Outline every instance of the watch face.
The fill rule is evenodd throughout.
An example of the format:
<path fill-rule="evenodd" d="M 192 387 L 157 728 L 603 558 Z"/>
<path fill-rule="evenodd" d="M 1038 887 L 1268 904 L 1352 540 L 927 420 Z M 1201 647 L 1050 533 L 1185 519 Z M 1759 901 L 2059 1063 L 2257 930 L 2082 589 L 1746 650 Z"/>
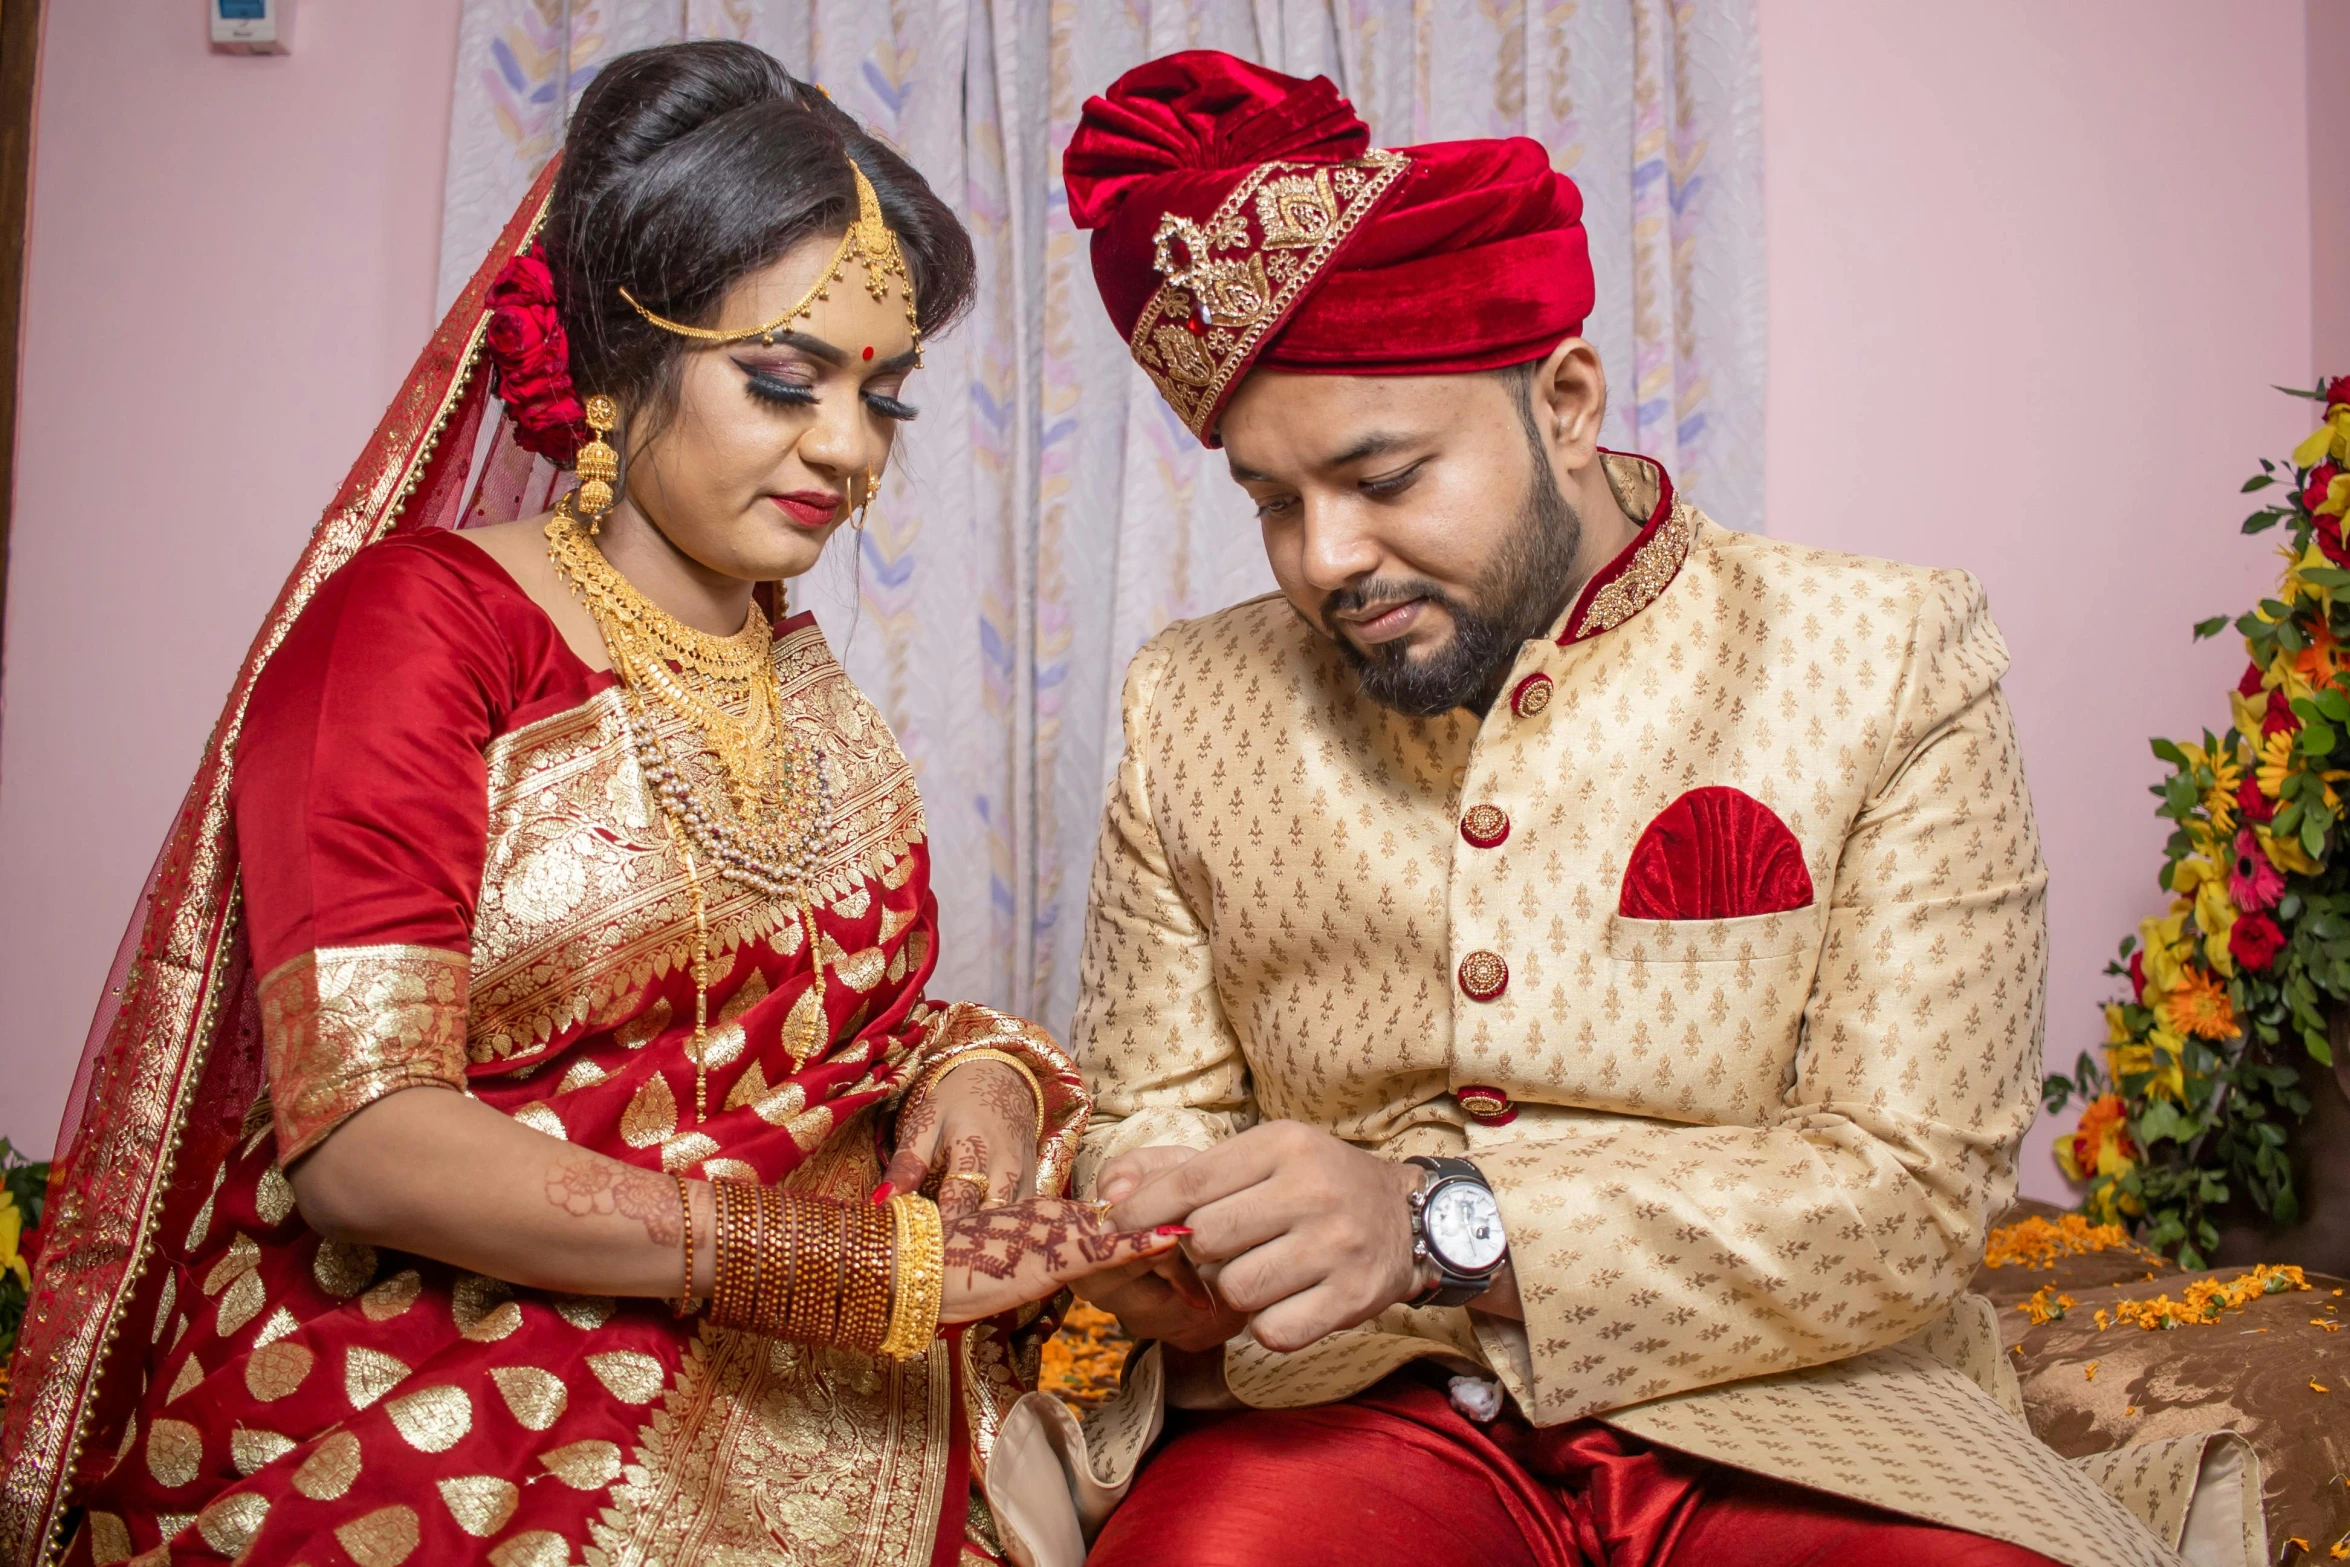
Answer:
<path fill-rule="evenodd" d="M 1431 1249 L 1456 1273 L 1481 1274 L 1497 1265 L 1507 1247 L 1497 1203 L 1489 1189 L 1473 1181 L 1455 1180 L 1442 1183 L 1428 1197 L 1423 1221 Z"/>

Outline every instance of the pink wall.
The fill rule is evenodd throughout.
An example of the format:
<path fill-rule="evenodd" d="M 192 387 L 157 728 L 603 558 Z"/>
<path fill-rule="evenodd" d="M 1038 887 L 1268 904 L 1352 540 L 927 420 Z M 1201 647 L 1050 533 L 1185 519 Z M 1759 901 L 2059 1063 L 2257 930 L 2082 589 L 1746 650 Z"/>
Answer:
<path fill-rule="evenodd" d="M 68 0 L 48 6 L 36 146 L 0 748 L 0 1135 L 45 1152 L 112 952 L 248 639 L 305 536 L 429 331 L 459 0 L 303 0 L 296 53 L 281 59 L 210 55 L 199 6 L 184 0 Z"/>
<path fill-rule="evenodd" d="M 2311 374 L 2311 166 L 2301 84 L 2302 0 L 1994 0 L 1937 8 L 1869 0 L 1761 0 L 1771 280 L 1768 519 L 1775 534 L 1968 569 L 1984 579 L 2017 658 L 2010 684 L 2053 871 L 2052 1049 L 2063 1059 L 2096 1039 L 2104 957 L 2157 898 L 2146 735 L 2220 722 L 2237 653 L 2185 637 L 2192 619 L 2245 604 L 2271 574 L 2266 551 L 2233 535 L 2241 476 L 2304 432 L 2304 413 L 2262 388 Z M 0 1133 L 45 1150 L 106 962 L 251 626 L 428 328 L 457 0 L 304 0 L 300 52 L 285 61 L 211 58 L 182 0 L 52 4 L 37 157 L 19 485 L 0 742 Z M 2036 1190 L 2055 1190 L 2042 1134 L 2026 1166 Z"/>
<path fill-rule="evenodd" d="M 2309 186 L 2301 0 L 1979 0 L 1964 6 L 1887 5 L 1880 0 L 1761 0 L 1770 309 L 1766 519 L 1773 535 L 1974 571 L 2015 655 L 2008 683 L 2051 872 L 2050 1059 L 2065 1062 L 2102 1038 L 2103 963 L 2161 896 L 2153 883 L 2164 833 L 2143 790 L 2158 774 L 2145 737 L 2222 726 L 2243 655 L 2234 639 L 2191 645 L 2192 621 L 2249 607 L 2277 566 L 2264 542 L 2239 537 L 2241 479 L 2311 428 L 2309 408 L 2265 390 L 2312 376 Z M 2059 1194 L 2044 1123 L 2026 1154 L 2027 1190 Z"/>

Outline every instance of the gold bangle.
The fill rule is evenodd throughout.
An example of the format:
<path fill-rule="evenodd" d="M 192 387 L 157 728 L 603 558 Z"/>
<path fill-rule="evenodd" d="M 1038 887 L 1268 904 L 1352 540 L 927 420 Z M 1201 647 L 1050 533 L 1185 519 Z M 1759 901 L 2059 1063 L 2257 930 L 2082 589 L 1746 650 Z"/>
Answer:
<path fill-rule="evenodd" d="M 936 1337 L 942 1308 L 944 1283 L 943 1225 L 936 1205 L 914 1194 L 894 1196 L 889 1205 L 894 1231 L 894 1287 L 888 1328 L 877 1353 L 901 1361 L 923 1352 Z"/>
<path fill-rule="evenodd" d="M 740 1327 L 749 1325 L 750 1298 L 756 1277 L 757 1260 L 750 1247 L 749 1208 L 755 1200 L 755 1189 L 741 1182 L 724 1180 L 711 1182 L 715 1213 L 715 1268 L 710 1314 L 721 1326 Z"/>
<path fill-rule="evenodd" d="M 958 1066 L 978 1060 L 994 1060 L 1010 1066 L 1023 1078 L 1030 1090 L 1035 1108 L 1035 1124 L 1031 1143 L 1041 1145 L 1045 1122 L 1044 1095 L 1036 1075 L 1029 1064 L 1013 1053 L 992 1047 L 963 1050 L 928 1069 L 909 1092 L 907 1098 L 909 1102 L 935 1092 L 939 1083 Z"/>

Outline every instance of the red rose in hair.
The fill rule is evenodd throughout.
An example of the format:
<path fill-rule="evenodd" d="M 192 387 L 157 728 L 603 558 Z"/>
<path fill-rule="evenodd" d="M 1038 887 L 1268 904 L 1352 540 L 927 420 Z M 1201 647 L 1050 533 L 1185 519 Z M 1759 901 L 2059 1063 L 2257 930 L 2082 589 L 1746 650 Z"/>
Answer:
<path fill-rule="evenodd" d="M 2263 682 L 2263 669 L 2256 663 L 2248 663 L 2247 669 L 2236 688 L 2239 694 L 2248 697 L 2253 697 L 2260 694 Z"/>
<path fill-rule="evenodd" d="M 516 443 L 559 464 L 569 464 L 589 438 L 584 408 L 568 372 L 568 341 L 560 320 L 552 278 L 541 246 L 535 245 L 510 259 L 488 291 L 485 301 L 491 313 L 483 341 L 497 372 L 496 392 L 517 422 Z"/>
<path fill-rule="evenodd" d="M 2341 532 L 2341 518 L 2330 515 L 2322 515 L 2315 518 L 2313 534 L 2323 554 L 2336 566 L 2350 566 L 2350 549 L 2346 549 Z"/>
<path fill-rule="evenodd" d="M 2260 790 L 2253 776 L 2247 775 L 2240 782 L 2237 789 L 2237 801 L 2244 818 L 2249 822 L 2265 825 L 2273 819 L 2275 807 Z"/>
<path fill-rule="evenodd" d="M 2302 726 L 2301 720 L 2292 711 L 2282 691 L 2278 689 L 2273 689 L 2269 692 L 2266 710 L 2262 725 L 2262 734 L 2264 738 L 2279 732 L 2297 732 Z"/>
<path fill-rule="evenodd" d="M 2275 920 L 2265 913 L 2242 914 L 2231 927 L 2228 943 L 2229 950 L 2238 965 L 2249 971 L 2266 971 L 2286 942 Z"/>
<path fill-rule="evenodd" d="M 2326 400 L 2329 407 L 2350 402 L 2350 376 L 2332 378 L 2326 385 Z"/>

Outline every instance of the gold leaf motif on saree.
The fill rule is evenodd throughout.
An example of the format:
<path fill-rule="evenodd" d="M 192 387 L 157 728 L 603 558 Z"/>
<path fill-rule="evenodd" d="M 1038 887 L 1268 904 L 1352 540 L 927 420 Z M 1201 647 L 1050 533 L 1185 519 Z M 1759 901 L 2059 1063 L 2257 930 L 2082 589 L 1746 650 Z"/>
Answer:
<path fill-rule="evenodd" d="M 786 1129 L 803 1151 L 812 1152 L 821 1146 L 831 1135 L 834 1123 L 833 1112 L 829 1106 L 817 1105 L 788 1123 Z"/>
<path fill-rule="evenodd" d="M 642 1149 L 655 1146 L 675 1135 L 677 1128 L 677 1101 L 664 1076 L 656 1071 L 639 1087 L 624 1110 L 620 1123 L 621 1137 L 629 1146 Z"/>
<path fill-rule="evenodd" d="M 674 1174 L 682 1172 L 718 1150 L 720 1146 L 716 1139 L 704 1133 L 695 1132 L 671 1139 L 662 1145 L 661 1167 L 665 1173 Z"/>
<path fill-rule="evenodd" d="M 371 1406 L 410 1374 L 411 1367 L 391 1355 L 363 1346 L 352 1346 L 345 1351 L 345 1394 L 354 1409 L 363 1409 Z"/>
<path fill-rule="evenodd" d="M 488 1559 L 493 1567 L 567 1567 L 569 1560 L 569 1544 L 562 1536 L 548 1531 L 536 1530 L 523 1533 L 503 1542 L 489 1553 Z"/>
<path fill-rule="evenodd" d="M 655 1356 L 638 1351 L 620 1350 L 587 1356 L 589 1369 L 613 1397 L 625 1403 L 642 1404 L 649 1402 L 660 1393 L 665 1376 L 664 1366 Z"/>
<path fill-rule="evenodd" d="M 730 1065 L 740 1056 L 747 1044 L 747 1034 L 740 1018 L 768 996 L 770 987 L 762 971 L 754 967 L 733 994 L 721 1007 L 715 1025 L 709 1032 L 702 1064 L 709 1069 L 720 1069 Z"/>
<path fill-rule="evenodd" d="M 151 1331 L 151 1344 L 157 1344 L 161 1342 L 169 1318 L 176 1302 L 177 1276 L 176 1269 L 165 1273 L 157 1303 Z"/>
<path fill-rule="evenodd" d="M 515 1110 L 510 1118 L 550 1137 L 568 1141 L 568 1132 L 558 1113 L 549 1105 L 542 1101 L 533 1101 Z"/>
<path fill-rule="evenodd" d="M 498 1342 L 516 1331 L 522 1324 L 521 1308 L 513 1301 L 513 1287 L 506 1282 L 468 1271 L 459 1275 L 451 1289 L 451 1313 L 461 1335 L 470 1341 L 480 1343 Z"/>
<path fill-rule="evenodd" d="M 706 1179 L 717 1180 L 755 1181 L 759 1179 L 757 1169 L 745 1161 L 733 1158 L 722 1157 L 705 1159 L 700 1170 Z"/>
<path fill-rule="evenodd" d="M 667 1028 L 673 1015 L 671 1004 L 667 998 L 660 998 L 644 1014 L 622 1026 L 615 1034 L 616 1041 L 625 1048 L 634 1049 L 640 1048 Z"/>
<path fill-rule="evenodd" d="M 297 1444 L 291 1439 L 279 1433 L 240 1425 L 231 1434 L 230 1444 L 232 1459 L 240 1475 L 248 1477 L 295 1448 Z"/>
<path fill-rule="evenodd" d="M 565 1484 L 577 1490 L 595 1490 L 610 1485 L 621 1474 L 621 1456 L 619 1448 L 612 1442 L 592 1439 L 573 1443 L 553 1449 L 541 1455 L 542 1465 Z"/>
<path fill-rule="evenodd" d="M 325 1241 L 320 1246 L 313 1263 L 313 1276 L 321 1289 L 339 1299 L 360 1293 L 372 1280 L 378 1267 L 378 1258 L 374 1248 L 362 1244 Z"/>
<path fill-rule="evenodd" d="M 205 1374 L 198 1355 L 191 1353 L 182 1363 L 165 1396 L 166 1404 L 174 1402 L 186 1393 L 202 1383 Z"/>
<path fill-rule="evenodd" d="M 860 884 L 843 897 L 836 900 L 830 905 L 829 911 L 834 917 L 846 921 L 860 920 L 868 913 L 871 905 L 871 896 L 869 887 Z"/>
<path fill-rule="evenodd" d="M 421 1294 L 422 1282 L 417 1268 L 407 1268 L 368 1289 L 360 1298 L 361 1310 L 369 1321 L 378 1323 L 394 1319 L 409 1309 Z"/>
<path fill-rule="evenodd" d="M 591 1059 L 583 1058 L 572 1064 L 559 1081 L 556 1090 L 557 1095 L 568 1094 L 602 1082 L 608 1075 L 604 1068 Z"/>
<path fill-rule="evenodd" d="M 239 1232 L 208 1273 L 202 1286 L 204 1295 L 217 1295 L 224 1286 L 239 1276 L 250 1272 L 259 1265 L 260 1247 L 249 1235 Z"/>
<path fill-rule="evenodd" d="M 149 1473 L 160 1486 L 176 1489 L 193 1481 L 202 1468 L 202 1436 L 194 1425 L 174 1419 L 155 1419 L 147 1437 L 146 1460 Z"/>
<path fill-rule="evenodd" d="M 519 1490 L 513 1483 L 501 1477 L 489 1475 L 472 1475 L 439 1479 L 436 1486 L 450 1515 L 461 1529 L 478 1538 L 486 1538 L 494 1534 L 511 1519 L 519 1503 Z"/>
<path fill-rule="evenodd" d="M 819 974 L 795 1000 L 782 1027 L 782 1045 L 795 1071 L 823 1052 L 829 1041 L 829 1024 L 824 1005 L 823 985 Z"/>
<path fill-rule="evenodd" d="M 388 1417 L 409 1445 L 428 1453 L 446 1452 L 471 1431 L 473 1414 L 470 1400 L 463 1390 L 450 1384 L 421 1389 L 391 1400 L 385 1407 Z"/>
<path fill-rule="evenodd" d="M 268 1346 L 298 1331 L 299 1324 L 290 1310 L 281 1305 L 267 1320 L 255 1336 L 253 1343 L 256 1349 Z"/>
<path fill-rule="evenodd" d="M 265 1522 L 269 1507 L 268 1499 L 250 1492 L 232 1492 L 213 1501 L 197 1515 L 196 1526 L 199 1534 L 214 1550 L 233 1560 L 247 1550 Z"/>
<path fill-rule="evenodd" d="M 264 1224 L 275 1227 L 295 1211 L 296 1199 L 289 1180 L 277 1166 L 272 1165 L 264 1169 L 257 1183 L 254 1200 L 257 1214 Z"/>
<path fill-rule="evenodd" d="M 557 1297 L 553 1303 L 558 1316 L 575 1327 L 587 1330 L 599 1329 L 611 1316 L 615 1309 L 615 1301 L 610 1296 L 569 1295 Z"/>
<path fill-rule="evenodd" d="M 187 1529 L 194 1522 L 195 1514 L 159 1513 L 156 1518 L 158 1529 L 164 1541 L 168 1542 Z M 160 1552 L 146 1554 L 150 1562 L 157 1562 L 160 1567 Z"/>
<path fill-rule="evenodd" d="M 349 1490 L 361 1471 L 362 1451 L 357 1437 L 348 1431 L 338 1431 L 326 1437 L 295 1471 L 291 1479 L 292 1486 L 299 1494 L 316 1501 L 336 1501 Z"/>
<path fill-rule="evenodd" d="M 93 1562 L 103 1567 L 126 1560 L 133 1554 L 133 1544 L 127 1524 L 121 1517 L 113 1513 L 93 1509 L 87 1516 L 87 1528 Z"/>
<path fill-rule="evenodd" d="M 567 1402 L 567 1390 L 562 1380 L 552 1372 L 534 1366 L 511 1366 L 491 1369 L 490 1376 L 516 1421 L 530 1430 L 543 1431 L 551 1427 L 563 1412 Z"/>
<path fill-rule="evenodd" d="M 268 1303 L 266 1289 L 258 1272 L 246 1272 L 237 1277 L 220 1298 L 215 1323 L 216 1332 L 223 1337 L 234 1334 L 261 1312 Z"/>
<path fill-rule="evenodd" d="M 396 1567 L 413 1553 L 420 1542 L 420 1525 L 416 1513 L 407 1506 L 396 1504 L 375 1510 L 334 1530 L 336 1539 L 360 1567 Z"/>
<path fill-rule="evenodd" d="M 270 1402 L 289 1396 L 301 1386 L 315 1363 L 313 1352 L 303 1344 L 287 1341 L 267 1345 L 253 1353 L 244 1367 L 244 1382 L 249 1392 L 258 1402 Z"/>

